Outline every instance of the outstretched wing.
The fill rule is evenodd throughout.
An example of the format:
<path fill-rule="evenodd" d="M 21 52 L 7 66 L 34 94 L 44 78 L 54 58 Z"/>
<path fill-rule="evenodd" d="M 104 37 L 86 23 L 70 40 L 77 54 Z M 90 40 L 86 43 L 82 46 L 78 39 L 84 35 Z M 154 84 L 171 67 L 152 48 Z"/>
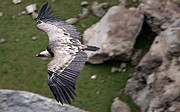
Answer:
<path fill-rule="evenodd" d="M 87 56 L 85 52 L 81 51 L 74 55 L 63 55 L 63 58 L 61 58 L 61 55 L 57 53 L 54 58 L 50 63 L 48 67 L 48 84 L 50 88 L 51 92 L 52 91 L 55 98 L 57 102 L 61 102 L 62 105 L 64 101 L 65 102 L 71 104 L 71 100 L 74 100 L 74 96 L 76 96 L 76 79 L 78 75 L 83 68 L 85 63 L 87 60 Z M 55 72 L 54 70 L 53 72 L 53 68 L 56 68 Z M 67 62 L 67 60 L 68 60 L 70 61 Z M 64 61 L 65 59 L 66 61 Z M 62 62 L 63 61 L 65 62 Z M 63 64 L 65 65 L 62 65 Z"/>
<path fill-rule="evenodd" d="M 60 17 L 54 16 L 52 15 L 54 11 L 51 10 L 51 7 L 48 7 L 48 2 L 45 4 L 44 4 L 39 13 L 37 19 L 37 23 L 39 20 L 43 21 L 43 22 L 53 26 L 57 27 L 56 31 L 59 27 L 59 29 L 64 29 L 66 30 L 69 35 L 70 33 L 70 37 L 77 39 L 80 39 L 81 37 L 80 33 L 74 26 L 67 23 L 59 18 Z M 53 28 L 52 30 L 54 30 Z"/>

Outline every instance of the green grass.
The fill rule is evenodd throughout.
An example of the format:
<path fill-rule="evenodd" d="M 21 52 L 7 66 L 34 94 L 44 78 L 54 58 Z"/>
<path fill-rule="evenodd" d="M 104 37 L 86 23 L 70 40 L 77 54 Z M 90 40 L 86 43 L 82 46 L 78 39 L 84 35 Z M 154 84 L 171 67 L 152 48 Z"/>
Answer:
<path fill-rule="evenodd" d="M 137 2 L 133 2 L 133 0 L 126 0 L 126 6 L 129 7 L 137 7 L 139 4 L 138 0 L 135 1 Z"/>
<path fill-rule="evenodd" d="M 110 73 L 111 69 L 111 65 L 112 66 L 117 64 L 111 62 L 107 62 L 107 63 L 100 65 L 93 65 L 87 64 L 81 74 L 77 81 L 78 83 L 76 84 L 80 86 L 76 88 L 79 89 L 78 94 L 77 102 L 74 102 L 75 105 L 80 106 L 85 109 L 88 108 L 90 111 L 95 112 L 93 111 L 99 112 L 103 110 L 108 112 L 110 105 L 113 99 L 114 98 L 120 95 L 120 89 L 124 88 L 126 82 L 129 77 L 129 75 L 132 71 L 132 68 L 128 68 L 126 73 Z M 90 76 L 95 74 L 96 76 L 97 74 L 97 79 L 94 80 L 90 79 Z M 99 93 L 99 94 L 97 93 L 98 91 Z"/>
<path fill-rule="evenodd" d="M 14 5 L 11 1 L 7 0 L 0 0 L 0 9 L 4 14 L 0 19 L 0 38 L 8 39 L 6 43 L 1 43 L 0 46 L 0 89 L 7 89 L 24 90 L 33 92 L 49 97 L 53 98 L 52 94 L 47 84 L 47 80 L 46 65 L 50 60 L 45 61 L 35 57 L 35 55 L 46 48 L 48 42 L 46 34 L 35 27 L 35 20 L 32 19 L 30 15 L 17 16 L 17 13 L 23 11 L 26 5 L 33 3 L 37 3 L 39 8 L 47 1 L 39 0 L 25 0 L 20 4 Z M 137 107 L 130 99 L 130 98 L 122 94 L 120 94 L 120 90 L 124 87 L 129 76 L 133 72 L 133 68 L 129 66 L 126 72 L 122 73 L 111 73 L 111 67 L 120 64 L 117 62 L 107 62 L 100 65 L 96 65 L 86 64 L 84 69 L 78 78 L 77 83 L 77 96 L 76 101 L 71 105 L 77 106 L 88 111 L 93 112 L 109 112 L 111 104 L 114 98 L 119 96 L 122 100 L 128 103 L 134 112 L 139 112 Z M 67 19 L 71 17 L 76 17 L 81 11 L 80 5 L 81 0 L 76 0 L 76 2 L 72 2 L 72 0 L 58 0 L 54 3 L 48 0 L 54 10 L 56 15 L 60 15 L 62 19 Z M 87 28 L 98 21 L 100 19 L 90 14 L 88 17 L 80 21 L 76 25 L 79 30 L 82 32 L 86 29 L 81 27 L 81 24 L 84 24 Z M 100 2 L 108 2 L 111 6 L 118 3 L 116 0 L 97 0 Z M 94 80 L 90 79 L 90 76 L 95 74 L 97 75 L 97 79 Z M 36 40 L 31 40 L 31 36 L 36 36 L 39 38 Z M 16 43 L 16 39 L 19 39 L 20 41 Z M 15 18 L 11 19 L 13 15 Z M 99 94 L 96 92 L 99 91 Z"/>

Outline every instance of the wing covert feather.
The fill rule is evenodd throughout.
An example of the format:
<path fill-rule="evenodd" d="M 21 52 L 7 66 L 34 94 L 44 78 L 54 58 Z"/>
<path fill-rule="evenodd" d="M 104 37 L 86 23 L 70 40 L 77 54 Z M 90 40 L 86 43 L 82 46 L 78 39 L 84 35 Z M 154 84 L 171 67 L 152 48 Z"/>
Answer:
<path fill-rule="evenodd" d="M 74 26 L 67 23 L 61 19 L 59 18 L 61 17 L 54 16 L 53 13 L 55 11 L 51 11 L 51 7 L 48 7 L 48 1 L 47 3 L 43 5 L 39 12 L 37 19 L 38 22 L 39 20 L 44 22 L 45 23 L 53 25 L 57 27 L 56 31 L 59 27 L 59 29 L 65 29 L 67 32 L 68 33 L 71 35 L 69 36 L 76 39 L 80 39 L 81 37 L 81 35 L 79 31 Z"/>

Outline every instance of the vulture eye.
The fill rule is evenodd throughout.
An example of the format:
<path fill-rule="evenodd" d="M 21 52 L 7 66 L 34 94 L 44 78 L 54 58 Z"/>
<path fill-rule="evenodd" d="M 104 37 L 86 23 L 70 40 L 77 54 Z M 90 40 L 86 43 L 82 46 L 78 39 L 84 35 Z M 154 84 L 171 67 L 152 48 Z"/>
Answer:
<path fill-rule="evenodd" d="M 42 21 L 38 21 L 35 23 L 39 24 L 43 22 Z"/>

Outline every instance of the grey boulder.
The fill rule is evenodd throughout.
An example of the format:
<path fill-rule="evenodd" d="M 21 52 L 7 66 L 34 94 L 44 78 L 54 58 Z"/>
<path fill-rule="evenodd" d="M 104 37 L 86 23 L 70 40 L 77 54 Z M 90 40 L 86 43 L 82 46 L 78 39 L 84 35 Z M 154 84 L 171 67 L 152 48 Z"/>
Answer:
<path fill-rule="evenodd" d="M 65 105 L 61 105 L 61 104 L 56 102 L 55 100 L 41 96 L 37 94 L 32 93 L 24 91 L 6 90 L 2 90 L 1 88 L 0 93 L 0 112 L 86 112 L 78 108 L 64 104 Z"/>
<path fill-rule="evenodd" d="M 121 5 L 117 5 L 119 6 L 114 6 L 111 8 L 109 10 L 102 18 L 99 22 L 93 25 L 85 31 L 83 35 L 84 43 L 90 45 L 95 45 L 101 48 L 98 52 L 87 52 L 88 56 L 89 57 L 88 62 L 95 64 L 99 64 L 104 62 L 105 61 L 113 59 L 122 60 L 129 60 L 131 56 L 135 41 L 141 29 L 143 23 L 144 15 L 138 10 L 134 8 L 128 9 Z"/>

